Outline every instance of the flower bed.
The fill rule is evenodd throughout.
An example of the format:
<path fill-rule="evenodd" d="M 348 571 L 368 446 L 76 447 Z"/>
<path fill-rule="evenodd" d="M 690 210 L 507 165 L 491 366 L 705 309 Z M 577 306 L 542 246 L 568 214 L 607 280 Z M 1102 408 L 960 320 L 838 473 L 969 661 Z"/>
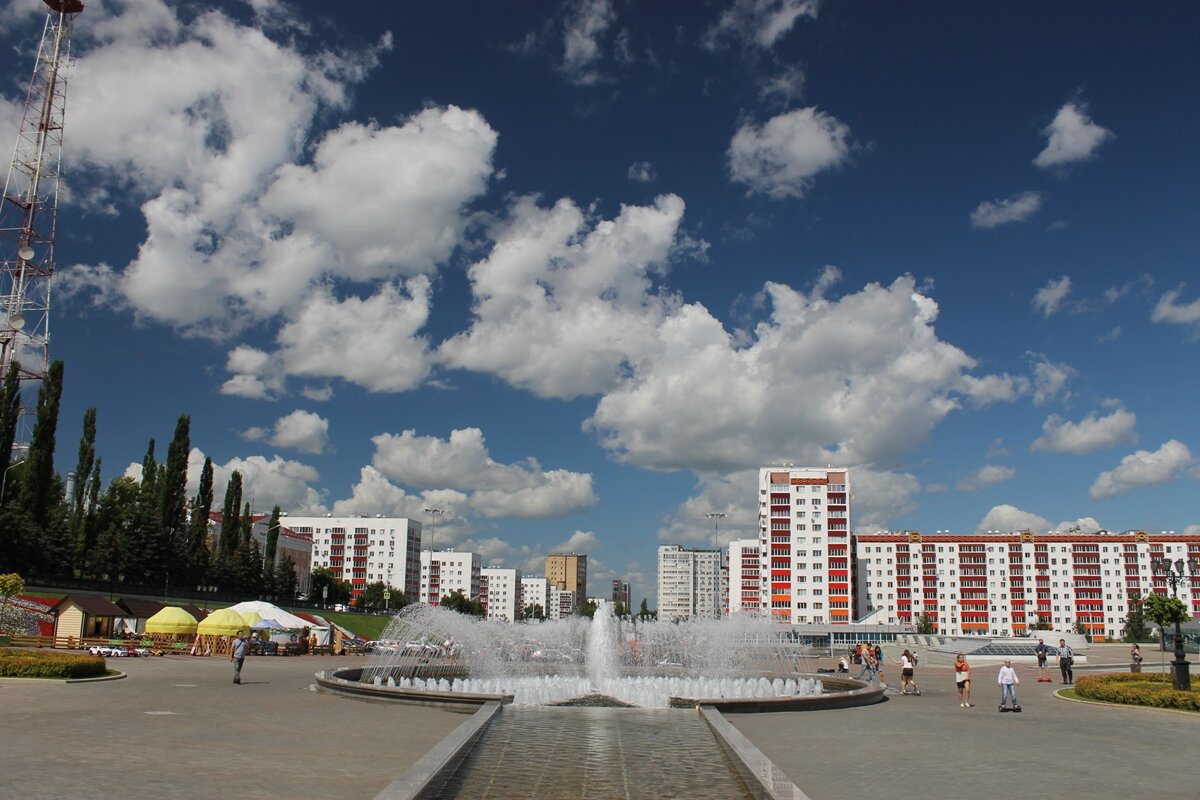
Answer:
<path fill-rule="evenodd" d="M 1079 678 L 1075 685 L 1075 694 L 1081 698 L 1113 703 L 1177 709 L 1200 712 L 1200 691 L 1194 690 L 1187 692 L 1174 690 L 1170 674 L 1124 673 L 1114 673 Z"/>
<path fill-rule="evenodd" d="M 0 677 L 49 678 L 62 679 L 96 677 L 106 675 L 106 663 L 103 657 L 80 654 L 69 654 L 34 650 L 14 649 L 0 649 Z"/>

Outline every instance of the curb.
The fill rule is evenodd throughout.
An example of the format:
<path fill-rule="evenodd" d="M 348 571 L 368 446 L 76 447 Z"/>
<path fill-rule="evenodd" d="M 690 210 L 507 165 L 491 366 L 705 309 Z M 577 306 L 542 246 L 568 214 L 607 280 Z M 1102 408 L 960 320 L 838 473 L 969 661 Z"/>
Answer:
<path fill-rule="evenodd" d="M 1063 701 L 1110 708 L 1138 711 L 1161 712 L 1194 717 L 1200 717 L 1200 712 L 1195 712 L 1178 709 L 1161 708 L 1149 706 L 1115 703 L 1075 697 L 1069 697 L 1062 694 L 1063 689 L 1058 689 L 1051 695 L 1056 699 Z"/>
<path fill-rule="evenodd" d="M 26 682 L 71 684 L 83 684 L 110 681 L 123 679 L 127 677 L 127 673 L 118 671 L 116 675 L 107 675 L 89 678 L 60 679 L 54 678 L 12 677 L 0 677 L 0 683 L 5 683 L 9 682 L 16 683 Z"/>

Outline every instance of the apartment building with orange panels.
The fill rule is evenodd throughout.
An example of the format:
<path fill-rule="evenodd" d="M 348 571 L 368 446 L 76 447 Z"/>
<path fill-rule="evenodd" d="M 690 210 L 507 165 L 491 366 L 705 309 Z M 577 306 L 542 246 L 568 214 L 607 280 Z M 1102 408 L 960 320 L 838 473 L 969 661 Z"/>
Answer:
<path fill-rule="evenodd" d="M 1159 534 L 1133 531 L 1121 533 L 1052 533 L 922 534 L 918 532 L 889 532 L 855 537 L 857 617 L 866 621 L 913 626 L 926 613 L 942 635 L 1012 636 L 1030 634 L 1040 623 L 1052 631 L 1071 631 L 1080 623 L 1096 640 L 1120 638 L 1131 592 L 1168 594 L 1167 581 L 1153 574 L 1151 560 L 1200 558 L 1200 535 Z M 1200 580 L 1194 579 L 1180 588 L 1179 595 L 1195 617 L 1200 617 Z"/>
<path fill-rule="evenodd" d="M 849 474 L 845 469 L 767 467 L 759 470 L 759 535 L 761 574 L 760 604 L 762 611 L 783 624 L 847 624 L 852 621 L 854 572 L 851 530 Z"/>
<path fill-rule="evenodd" d="M 280 523 L 298 534 L 311 538 L 311 567 L 327 567 L 340 579 L 350 583 L 354 597 L 361 595 L 367 584 L 381 581 L 404 594 L 409 601 L 416 602 L 419 596 L 421 521 L 405 518 L 350 516 L 318 516 L 286 515 Z"/>
<path fill-rule="evenodd" d="M 762 551 L 758 539 L 740 539 L 730 542 L 728 560 L 728 597 L 727 614 L 745 613 L 757 614 L 762 612 Z"/>

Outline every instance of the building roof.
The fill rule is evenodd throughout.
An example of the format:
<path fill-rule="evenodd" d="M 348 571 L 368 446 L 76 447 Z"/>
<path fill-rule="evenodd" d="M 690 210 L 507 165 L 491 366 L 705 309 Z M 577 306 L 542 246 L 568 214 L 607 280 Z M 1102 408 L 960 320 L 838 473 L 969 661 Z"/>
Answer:
<path fill-rule="evenodd" d="M 130 616 L 143 619 L 147 619 L 162 610 L 164 604 L 156 600 L 141 598 L 134 598 L 122 598 L 117 601 L 118 606 L 128 612 Z"/>
<path fill-rule="evenodd" d="M 121 617 L 126 616 L 126 612 L 103 596 L 95 595 L 67 595 L 58 601 L 52 609 L 56 615 L 61 613 L 62 607 L 68 603 L 79 606 L 87 615 L 101 617 Z"/>
<path fill-rule="evenodd" d="M 192 616 L 198 620 L 203 620 L 208 615 L 207 611 L 193 604 L 180 604 L 179 607 L 188 612 Z"/>

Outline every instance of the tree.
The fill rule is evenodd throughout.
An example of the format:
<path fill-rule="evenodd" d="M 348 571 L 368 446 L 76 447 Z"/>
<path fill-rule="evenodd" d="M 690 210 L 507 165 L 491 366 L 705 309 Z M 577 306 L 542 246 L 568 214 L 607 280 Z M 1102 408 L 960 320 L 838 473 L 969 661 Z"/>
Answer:
<path fill-rule="evenodd" d="M 297 588 L 296 563 L 289 553 L 284 553 L 275 572 L 274 581 L 274 593 L 276 597 L 289 602 L 296 598 Z"/>
<path fill-rule="evenodd" d="M 272 512 L 268 525 L 266 540 L 266 548 L 264 554 L 264 563 L 267 569 L 272 568 L 276 561 L 277 545 L 281 523 L 281 509 L 279 505 L 275 505 Z"/>
<path fill-rule="evenodd" d="M 14 360 L 9 364 L 0 393 L 0 474 L 6 474 L 12 463 L 11 455 L 15 441 L 20 413 L 20 363 Z"/>
<path fill-rule="evenodd" d="M 129 563 L 130 551 L 137 546 L 135 527 L 140 486 L 133 478 L 122 476 L 114 479 L 98 503 L 96 519 L 97 530 L 96 543 L 89 557 L 94 573 L 107 579 L 111 586 L 121 579 Z"/>
<path fill-rule="evenodd" d="M 309 597 L 313 600 L 319 600 L 324 598 L 324 589 L 329 588 L 327 602 L 331 604 L 342 603 L 348 603 L 351 595 L 351 589 L 350 584 L 337 578 L 330 568 L 322 567 L 311 570 L 309 586 Z"/>
<path fill-rule="evenodd" d="M 224 557 L 232 554 L 236 547 L 240 530 L 239 509 L 241 504 L 242 484 L 242 478 L 241 473 L 235 470 L 231 474 L 226 486 L 219 544 L 219 556 Z"/>
<path fill-rule="evenodd" d="M 937 622 L 928 612 L 920 614 L 917 618 L 915 628 L 915 633 L 923 635 L 937 634 Z"/>
<path fill-rule="evenodd" d="M 55 495 L 54 455 L 58 415 L 63 383 L 63 361 L 55 361 L 51 365 L 39 391 L 35 424 L 32 434 L 25 467 L 25 477 L 21 486 L 20 502 L 36 524 L 45 531 L 49 527 L 56 499 Z"/>
<path fill-rule="evenodd" d="M 1073 625 L 1073 630 L 1076 634 L 1084 636 L 1090 641 L 1090 632 L 1086 622 L 1082 617 L 1077 617 Z"/>
<path fill-rule="evenodd" d="M 382 581 L 376 581 L 365 586 L 363 592 L 357 599 L 357 605 L 362 608 L 381 609 L 390 609 L 395 610 L 403 607 L 410 602 L 401 591 L 389 586 Z M 384 591 L 389 593 L 388 599 L 384 599 Z"/>
<path fill-rule="evenodd" d="M 87 489 L 86 513 L 84 515 L 78 564 L 81 576 L 95 575 L 91 561 L 91 556 L 96 544 L 99 526 L 98 519 L 98 512 L 101 484 L 101 475 L 102 459 L 97 457 L 88 480 Z"/>
<path fill-rule="evenodd" d="M 96 407 L 91 407 L 84 412 L 83 429 L 79 445 L 75 476 L 74 493 L 70 510 L 70 526 L 75 564 L 82 574 L 84 556 L 89 548 L 85 533 L 87 525 L 87 516 L 95 510 L 87 505 L 88 493 L 86 491 L 96 459 L 95 448 L 96 426 Z"/>
<path fill-rule="evenodd" d="M 1051 630 L 1050 618 L 1049 615 L 1039 613 L 1035 615 L 1035 620 L 1031 626 L 1032 630 Z"/>
<path fill-rule="evenodd" d="M 1123 640 L 1131 643 L 1151 641 L 1150 631 L 1146 623 L 1146 619 L 1143 600 L 1138 590 L 1130 590 L 1128 597 L 1128 612 L 1124 620 L 1124 631 Z"/>
<path fill-rule="evenodd" d="M 629 611 L 623 601 L 615 601 L 614 606 L 614 616 L 619 619 L 627 619 L 629 616 Z"/>
<path fill-rule="evenodd" d="M 648 610 L 647 599 L 643 597 L 638 614 L 639 620 L 644 621 L 657 618 L 657 612 Z"/>
<path fill-rule="evenodd" d="M 541 604 L 529 604 L 522 610 L 522 617 L 525 619 L 530 619 L 545 620 L 545 613 Z"/>
<path fill-rule="evenodd" d="M 188 524 L 187 515 L 187 471 L 190 448 L 190 416 L 179 415 L 174 435 L 167 452 L 167 461 L 161 469 L 161 476 L 158 482 L 159 508 L 159 525 L 158 529 L 159 547 L 163 554 L 164 573 L 177 582 L 184 579 L 186 570 L 184 566 L 186 560 Z"/>
<path fill-rule="evenodd" d="M 596 603 L 590 600 L 585 600 L 584 602 L 579 604 L 575 611 L 575 615 L 592 619 L 597 611 L 598 607 Z"/>
<path fill-rule="evenodd" d="M 468 598 L 461 589 L 443 596 L 439 605 L 461 614 L 479 617 L 484 617 L 486 612 L 482 604 L 476 599 Z"/>
<path fill-rule="evenodd" d="M 1181 624 L 1190 620 L 1190 615 L 1184 602 L 1175 597 L 1169 597 L 1164 594 L 1152 593 L 1145 598 L 1143 605 L 1145 617 L 1160 626 L 1162 634 L 1160 638 L 1160 648 L 1165 649 L 1166 631 L 1167 626 L 1172 626 L 1177 623 Z"/>
<path fill-rule="evenodd" d="M 192 503 L 185 560 L 184 578 L 187 585 L 201 585 L 209 571 L 211 556 L 208 544 L 209 518 L 214 497 L 214 471 L 211 457 L 206 457 L 201 473 L 198 492 Z"/>
<path fill-rule="evenodd" d="M 156 441 L 151 437 L 143 459 L 141 480 L 138 490 L 134 518 L 127 532 L 126 547 L 123 560 L 124 572 L 127 579 L 136 584 L 148 584 L 154 582 L 162 572 L 164 555 L 160 535 L 160 503 L 157 488 L 159 471 L 155 455 Z"/>

